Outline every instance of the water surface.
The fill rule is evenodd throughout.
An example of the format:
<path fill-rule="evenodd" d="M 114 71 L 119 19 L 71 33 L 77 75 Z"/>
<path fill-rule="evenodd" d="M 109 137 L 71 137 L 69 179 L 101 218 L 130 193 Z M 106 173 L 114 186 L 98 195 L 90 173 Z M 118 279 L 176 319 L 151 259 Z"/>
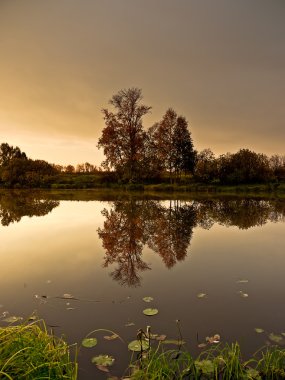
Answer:
<path fill-rule="evenodd" d="M 248 355 L 267 342 L 269 334 L 285 332 L 285 276 L 285 238 L 284 229 L 285 201 L 275 200 L 227 198 L 166 199 L 151 199 L 145 196 L 133 196 L 126 194 L 103 196 L 92 192 L 63 194 L 32 192 L 0 192 L 0 250 L 1 254 L 0 301 L 0 325 L 8 325 L 3 320 L 5 315 L 27 317 L 34 312 L 46 321 L 58 335 L 64 334 L 69 343 L 80 342 L 91 330 L 103 328 L 115 331 L 127 342 L 136 338 L 137 330 L 150 324 L 153 332 L 164 334 L 169 338 L 177 338 L 176 320 L 180 319 L 183 337 L 189 350 L 195 354 L 199 352 L 198 344 L 205 341 L 205 337 L 219 333 L 223 342 L 239 341 L 244 352 Z M 127 345 L 118 340 L 108 341 L 102 337 L 108 333 L 98 333 L 99 344 L 92 349 L 79 348 L 80 380 L 107 377 L 90 363 L 91 357 L 101 353 L 115 356 L 116 362 L 111 373 L 121 377 L 130 359 Z M 159 309 L 159 315 L 146 317 L 142 312 L 147 306 Z M 148 304 L 141 299 L 146 296 L 154 297 L 154 301 Z M 266 331 L 259 335 L 253 330 L 258 326 Z M 75 297 L 71 300 L 62 298 L 65 293 Z M 202 298 L 196 297 L 200 293 L 207 294 Z"/>

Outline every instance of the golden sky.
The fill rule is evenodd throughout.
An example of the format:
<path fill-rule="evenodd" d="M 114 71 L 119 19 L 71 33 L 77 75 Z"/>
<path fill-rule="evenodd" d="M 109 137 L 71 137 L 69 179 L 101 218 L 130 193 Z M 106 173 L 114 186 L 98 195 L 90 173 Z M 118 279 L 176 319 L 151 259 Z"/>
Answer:
<path fill-rule="evenodd" d="M 98 165 L 104 156 L 95 147 L 104 125 L 101 111 L 113 94 L 122 88 L 137 87 L 142 88 L 145 103 L 153 107 L 152 114 L 145 119 L 145 128 L 160 119 L 169 106 L 188 119 L 196 150 L 209 147 L 217 154 L 236 151 L 240 148 L 247 147 L 257 152 L 285 154 L 284 144 L 285 138 L 285 0 L 57 0 L 0 0 L 0 141 L 19 146 L 28 156 L 62 164 L 88 162 Z"/>

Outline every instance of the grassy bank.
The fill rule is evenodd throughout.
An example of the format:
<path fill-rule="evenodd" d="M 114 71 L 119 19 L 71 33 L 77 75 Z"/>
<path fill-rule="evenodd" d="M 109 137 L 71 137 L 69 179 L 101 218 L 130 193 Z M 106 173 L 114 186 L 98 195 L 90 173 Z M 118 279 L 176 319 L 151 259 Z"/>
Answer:
<path fill-rule="evenodd" d="M 121 379 L 136 380 L 220 380 L 264 380 L 272 380 L 285 379 L 285 350 L 276 345 L 267 347 L 257 352 L 250 358 L 245 360 L 237 343 L 223 345 L 219 344 L 210 346 L 210 349 L 205 349 L 196 359 L 187 351 L 179 347 L 172 350 L 164 350 L 165 345 L 161 342 L 157 346 L 150 349 L 145 349 L 148 344 L 144 345 L 144 350 L 137 349 L 133 354 L 129 367 Z M 64 340 L 48 333 L 44 321 L 37 321 L 14 326 L 0 327 L 0 379 L 17 380 L 38 380 L 42 379 L 53 380 L 65 379 L 72 380 L 77 380 L 77 363 L 70 358 L 70 348 Z M 119 380 L 118 376 L 112 376 L 110 364 L 96 366 L 102 371 L 106 373 L 106 378 Z"/>
<path fill-rule="evenodd" d="M 75 380 L 77 377 L 77 364 L 71 360 L 68 346 L 63 339 L 58 338 L 48 332 L 43 320 L 30 323 L 26 323 L 16 326 L 0 327 L 0 379 L 19 380 L 25 380 L 48 379 L 53 380 L 62 379 Z"/>
<path fill-rule="evenodd" d="M 172 380 L 211 380 L 255 380 L 272 379 L 276 380 L 285 378 L 285 350 L 277 347 L 277 346 L 258 351 L 253 357 L 248 360 L 243 360 L 239 345 L 237 343 L 230 345 L 226 345 L 222 348 L 220 345 L 204 352 L 194 359 L 189 352 L 177 350 L 164 351 L 159 348 L 153 351 L 143 354 L 140 359 L 132 363 L 130 370 L 131 371 L 130 378 L 133 380 L 153 380 L 157 379 Z"/>

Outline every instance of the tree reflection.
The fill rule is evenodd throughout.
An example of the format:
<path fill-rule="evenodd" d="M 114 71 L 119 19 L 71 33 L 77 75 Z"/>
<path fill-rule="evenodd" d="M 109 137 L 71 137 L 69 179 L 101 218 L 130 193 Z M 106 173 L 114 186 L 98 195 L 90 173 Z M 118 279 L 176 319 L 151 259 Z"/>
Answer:
<path fill-rule="evenodd" d="M 136 286 L 140 285 L 140 273 L 151 268 L 142 260 L 142 250 L 146 240 L 144 232 L 144 218 L 142 218 L 142 210 L 144 206 L 143 202 L 137 202 L 133 199 L 128 201 L 119 201 L 114 203 L 114 209 L 110 211 L 104 209 L 102 213 L 106 218 L 103 229 L 98 228 L 98 233 L 103 242 L 106 253 L 103 266 L 107 268 L 110 264 L 117 263 L 117 266 L 111 274 L 112 278 L 118 281 L 121 285 Z"/>
<path fill-rule="evenodd" d="M 191 238 L 192 238 L 193 228 L 196 224 L 196 211 L 193 204 L 182 204 L 181 201 L 170 201 L 168 208 L 157 205 L 156 213 L 156 218 L 150 222 L 148 238 L 147 244 L 152 250 L 160 255 L 167 268 L 173 267 L 177 261 L 183 261 L 187 254 L 187 249 L 190 244 Z"/>
<path fill-rule="evenodd" d="M 195 208 L 191 205 L 182 205 L 178 202 L 170 202 L 170 206 L 163 205 L 156 201 L 137 200 L 132 199 L 125 201 L 120 201 L 114 202 L 114 206 L 112 210 L 103 209 L 103 214 L 106 218 L 103 229 L 99 228 L 98 233 L 106 253 L 103 266 L 107 267 L 111 264 L 117 263 L 116 269 L 111 273 L 112 278 L 118 281 L 121 285 L 136 286 L 140 285 L 141 278 L 140 273 L 150 269 L 149 265 L 143 261 L 142 256 L 143 247 L 147 246 L 159 254 L 167 267 L 170 268 L 178 261 L 183 260 L 186 256 L 188 247 L 191 239 L 193 227 L 195 223 Z"/>
<path fill-rule="evenodd" d="M 104 209 L 102 213 L 105 218 L 104 227 L 97 230 L 105 251 L 103 267 L 116 266 L 111 273 L 112 278 L 122 285 L 131 286 L 140 286 L 142 272 L 152 269 L 143 259 L 143 248 L 147 247 L 159 255 L 167 268 L 172 268 L 176 263 L 185 259 L 188 253 L 194 227 L 198 226 L 209 230 L 215 222 L 227 226 L 236 226 L 241 229 L 247 229 L 254 226 L 261 226 L 269 221 L 274 222 L 285 219 L 285 202 L 251 199 L 210 199 L 195 201 L 173 201 L 139 200 L 131 198 L 113 202 L 110 210 Z"/>
<path fill-rule="evenodd" d="M 8 226 L 10 223 L 19 222 L 23 216 L 43 216 L 47 214 L 52 211 L 55 207 L 59 206 L 60 202 L 53 200 L 47 200 L 40 199 L 28 193 L 6 192 L 0 194 L 0 218 L 2 226 Z"/>

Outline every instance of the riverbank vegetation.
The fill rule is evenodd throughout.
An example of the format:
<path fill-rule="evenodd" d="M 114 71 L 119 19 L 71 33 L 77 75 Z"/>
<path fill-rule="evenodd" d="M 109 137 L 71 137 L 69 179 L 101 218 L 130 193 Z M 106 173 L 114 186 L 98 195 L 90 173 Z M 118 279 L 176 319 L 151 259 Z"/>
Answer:
<path fill-rule="evenodd" d="M 60 380 L 64 379 L 73 380 L 77 379 L 77 363 L 70 358 L 70 348 L 64 340 L 49 333 L 45 324 L 42 320 L 16 325 L 11 325 L 7 327 L 0 327 L 0 379 L 17 380 L 30 380 L 41 379 Z"/>
<path fill-rule="evenodd" d="M 151 351 L 133 363 L 130 368 L 131 372 L 130 378 L 134 380 L 153 380 L 157 379 L 172 380 L 183 380 L 187 379 L 196 380 L 267 380 L 276 380 L 285 378 L 285 350 L 277 347 L 266 348 L 257 352 L 248 360 L 244 360 L 238 343 L 234 343 L 230 345 L 219 346 L 203 352 L 195 359 L 189 352 L 181 350 L 170 350 L 166 351 L 159 349 Z"/>
<path fill-rule="evenodd" d="M 0 187 L 9 188 L 78 188 L 123 187 L 127 186 L 129 190 L 143 190 L 145 186 L 152 186 L 154 191 L 162 186 L 167 191 L 180 187 L 185 191 L 199 191 L 197 187 L 206 186 L 215 189 L 226 186 L 255 185 L 266 184 L 269 191 L 280 189 L 280 184 L 285 184 L 285 155 L 275 154 L 269 157 L 262 153 L 257 153 L 246 148 L 242 148 L 235 153 L 227 153 L 216 157 L 210 149 L 205 149 L 199 152 L 195 150 L 187 120 L 183 115 L 178 115 L 174 109 L 168 108 L 162 118 L 147 129 L 143 127 L 143 117 L 149 113 L 152 107 L 142 104 L 142 91 L 136 87 L 120 91 L 111 98 L 110 103 L 112 109 L 102 109 L 105 124 L 98 142 L 98 148 L 103 149 L 105 159 L 99 168 L 87 162 L 74 166 L 70 164 L 65 166 L 49 163 L 43 160 L 34 160 L 27 157 L 26 153 L 22 152 L 19 147 L 14 147 L 5 142 L 0 145 Z"/>

